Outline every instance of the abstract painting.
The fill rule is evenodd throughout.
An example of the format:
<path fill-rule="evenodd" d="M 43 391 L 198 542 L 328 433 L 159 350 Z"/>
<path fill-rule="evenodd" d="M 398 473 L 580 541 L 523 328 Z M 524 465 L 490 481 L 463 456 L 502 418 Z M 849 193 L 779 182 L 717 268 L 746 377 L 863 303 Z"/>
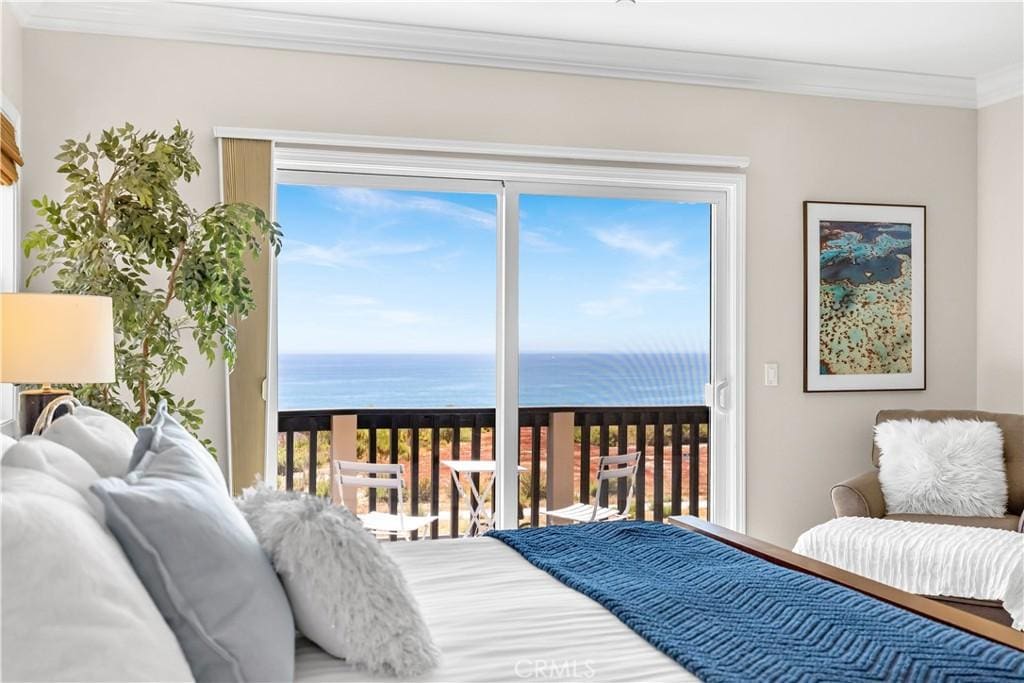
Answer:
<path fill-rule="evenodd" d="M 847 391 L 924 389 L 924 244 L 925 208 L 921 206 L 805 202 L 805 391 Z"/>

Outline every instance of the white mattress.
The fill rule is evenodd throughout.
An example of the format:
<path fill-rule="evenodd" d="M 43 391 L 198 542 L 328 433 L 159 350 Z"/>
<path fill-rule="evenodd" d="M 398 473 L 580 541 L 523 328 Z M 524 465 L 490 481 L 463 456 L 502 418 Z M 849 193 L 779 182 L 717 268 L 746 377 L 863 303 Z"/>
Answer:
<path fill-rule="evenodd" d="M 526 680 L 634 681 L 667 682 L 698 680 L 666 655 L 662 654 L 593 600 L 571 589 L 532 565 L 500 541 L 486 538 L 389 543 L 387 547 L 404 572 L 442 655 L 442 665 L 422 680 L 481 683 Z M 374 678 L 329 655 L 302 638 L 296 646 L 296 682 L 345 682 L 395 679 Z"/>

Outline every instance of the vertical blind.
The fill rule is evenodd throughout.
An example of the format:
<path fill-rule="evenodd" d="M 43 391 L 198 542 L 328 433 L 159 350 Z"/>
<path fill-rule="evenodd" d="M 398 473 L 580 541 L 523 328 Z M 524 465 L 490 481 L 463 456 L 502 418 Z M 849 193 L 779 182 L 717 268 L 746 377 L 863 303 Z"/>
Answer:
<path fill-rule="evenodd" d="M 18 167 L 23 165 L 23 160 L 17 144 L 17 137 L 14 125 L 5 115 L 0 115 L 0 185 L 13 185 L 19 178 Z"/>

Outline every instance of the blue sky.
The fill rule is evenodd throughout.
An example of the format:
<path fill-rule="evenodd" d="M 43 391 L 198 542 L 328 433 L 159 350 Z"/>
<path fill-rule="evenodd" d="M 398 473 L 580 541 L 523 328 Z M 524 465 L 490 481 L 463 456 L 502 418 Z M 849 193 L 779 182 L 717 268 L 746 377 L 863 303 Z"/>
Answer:
<path fill-rule="evenodd" d="M 284 353 L 494 353 L 495 320 L 496 197 L 484 195 L 278 185 L 277 214 L 285 236 L 279 264 L 279 348 Z M 520 339 L 523 352 L 706 352 L 708 343 L 709 297 L 709 206 L 673 202 L 531 195 L 521 197 L 520 294 Z"/>

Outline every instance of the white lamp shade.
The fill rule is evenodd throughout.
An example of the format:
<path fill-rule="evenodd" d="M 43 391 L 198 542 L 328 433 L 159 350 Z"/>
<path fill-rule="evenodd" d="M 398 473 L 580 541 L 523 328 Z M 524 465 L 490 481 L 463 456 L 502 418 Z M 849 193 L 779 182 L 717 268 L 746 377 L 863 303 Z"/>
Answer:
<path fill-rule="evenodd" d="M 16 293 L 0 295 L 0 382 L 24 384 L 63 384 L 106 383 L 115 381 L 112 301 L 109 297 L 57 294 Z"/>

